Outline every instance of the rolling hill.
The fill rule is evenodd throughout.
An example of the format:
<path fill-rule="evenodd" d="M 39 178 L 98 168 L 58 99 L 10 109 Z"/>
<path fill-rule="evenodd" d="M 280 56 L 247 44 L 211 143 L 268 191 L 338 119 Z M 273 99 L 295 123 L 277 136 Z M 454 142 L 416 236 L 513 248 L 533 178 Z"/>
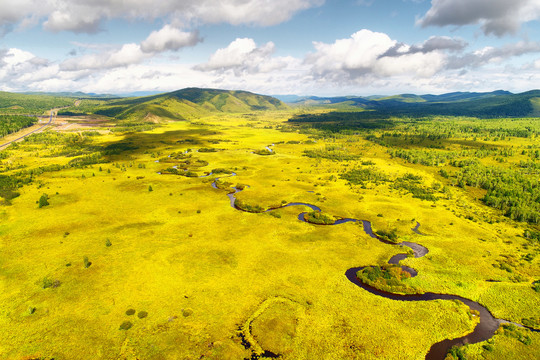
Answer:
<path fill-rule="evenodd" d="M 74 99 L 72 98 L 61 96 L 55 96 L 47 94 L 28 94 L 5 92 L 0 91 L 0 114 L 26 114 L 39 115 L 52 108 L 56 108 L 73 105 Z"/>
<path fill-rule="evenodd" d="M 264 110 L 274 110 L 287 109 L 286 105 L 279 100 L 269 96 L 260 95 L 245 91 L 235 91 L 195 88 L 188 88 L 172 92 L 149 96 L 111 100 L 89 110 L 96 114 L 109 116 L 125 120 L 145 119 L 154 121 L 165 120 L 187 120 L 217 112 L 230 113 L 237 113 Z M 67 109 L 66 113 L 76 114 L 77 108 Z"/>

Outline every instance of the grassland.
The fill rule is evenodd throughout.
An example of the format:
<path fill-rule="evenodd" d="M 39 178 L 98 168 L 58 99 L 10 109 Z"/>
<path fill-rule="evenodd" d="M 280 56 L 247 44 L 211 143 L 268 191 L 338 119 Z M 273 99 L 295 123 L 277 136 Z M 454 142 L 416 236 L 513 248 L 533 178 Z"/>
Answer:
<path fill-rule="evenodd" d="M 42 133 L 2 151 L 0 168 L 3 190 L 18 194 L 4 197 L 0 216 L 0 359 L 245 359 L 257 354 L 278 354 L 284 359 L 423 359 L 433 343 L 471 332 L 477 321 L 462 303 L 453 301 L 401 302 L 375 296 L 349 283 L 344 274 L 350 267 L 384 265 L 390 257 L 405 250 L 369 237 L 358 223 L 328 226 L 298 222 L 297 215 L 308 207 L 286 207 L 267 213 L 249 213 L 232 208 L 226 195 L 230 186 L 243 185 L 236 197 L 247 206 L 269 209 L 293 202 L 313 203 L 330 217 L 370 220 L 375 230 L 426 246 L 430 253 L 422 258 L 408 258 L 401 263 L 417 270 L 419 276 L 401 280 L 421 292 L 453 293 L 482 303 L 498 318 L 540 328 L 540 296 L 532 283 L 540 279 L 539 241 L 522 235 L 539 231 L 538 224 L 513 217 L 481 200 L 489 190 L 459 183 L 460 167 L 450 162 L 478 158 L 476 151 L 487 150 L 481 165 L 518 171 L 521 160 L 536 164 L 540 129 L 535 120 L 491 120 L 439 118 L 419 122 L 391 119 L 382 127 L 342 130 L 287 122 L 294 110 L 263 112 L 198 114 L 197 120 L 170 122 L 168 115 L 160 119 L 161 126 L 111 128 Z M 530 359 L 540 353 L 540 333 L 503 328 L 488 342 L 464 346 L 458 352 L 467 359 Z M 444 162 L 426 165 L 395 153 L 399 151 L 441 158 Z M 272 144 L 272 157 L 254 153 Z M 420 221 L 423 236 L 410 231 Z M 218 189 L 210 184 L 220 177 Z M 523 128 L 529 136 L 518 136 Z M 213 169 L 222 169 L 206 177 Z"/>

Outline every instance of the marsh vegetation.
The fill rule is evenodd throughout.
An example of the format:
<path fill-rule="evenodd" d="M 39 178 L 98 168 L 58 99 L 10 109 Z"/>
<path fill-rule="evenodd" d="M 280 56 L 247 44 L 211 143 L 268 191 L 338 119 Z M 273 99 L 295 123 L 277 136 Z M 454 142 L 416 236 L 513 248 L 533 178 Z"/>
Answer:
<path fill-rule="evenodd" d="M 237 113 L 201 107 L 181 118 L 170 118 L 185 108 L 185 103 L 154 101 L 101 100 L 83 101 L 79 107 L 64 110 L 118 117 L 114 131 L 91 129 L 34 134 L 0 152 L 0 251 L 0 273 L 3 289 L 0 295 L 0 326 L 7 335 L 0 348 L 0 358 L 52 357 L 59 359 L 118 358 L 187 358 L 238 359 L 277 354 L 284 359 L 342 358 L 423 359 L 433 344 L 470 333 L 478 321 L 461 301 L 443 300 L 404 303 L 377 296 L 350 283 L 343 273 L 354 266 L 365 268 L 358 276 L 374 286 L 391 292 L 455 294 L 485 306 L 495 317 L 539 329 L 540 239 L 537 172 L 540 167 L 540 126 L 535 118 L 487 119 L 442 116 L 369 118 L 363 115 L 318 115 L 300 122 L 296 111 L 259 99 L 271 111 L 261 112 L 239 105 Z M 530 359 L 540 352 L 540 334 L 504 324 L 490 340 L 455 348 L 448 356 L 470 359 Z M 430 248 L 424 257 L 405 256 L 399 264 L 418 270 L 418 276 L 409 277 L 400 266 L 387 265 L 389 259 L 405 250 L 382 242 L 378 238 L 394 243 L 409 241 Z M 211 97 L 195 92 L 216 109 L 229 109 L 236 103 L 226 96 Z M 342 217 L 369 221 L 374 237 L 365 231 L 366 224 L 360 221 L 327 227 Z M 295 203 L 316 205 L 320 212 L 304 206 L 284 206 Z M 424 236 L 410 230 L 420 221 Z M 271 152 L 272 156 L 255 156 L 254 149 Z M 160 119 L 143 121 L 150 110 Z M 233 208 L 226 194 L 234 194 L 237 209 Z M 154 111 L 153 105 L 165 107 L 166 112 Z M 309 222 L 297 221 L 301 211 Z"/>

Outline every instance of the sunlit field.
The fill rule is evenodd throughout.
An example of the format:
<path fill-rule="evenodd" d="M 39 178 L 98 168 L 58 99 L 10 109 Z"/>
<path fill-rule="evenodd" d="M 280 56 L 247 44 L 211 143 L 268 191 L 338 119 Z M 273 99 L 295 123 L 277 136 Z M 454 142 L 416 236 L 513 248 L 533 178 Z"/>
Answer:
<path fill-rule="evenodd" d="M 312 211 L 307 205 L 282 207 L 297 202 L 315 205 L 332 219 L 349 218 L 369 221 L 378 236 L 417 243 L 429 249 L 427 256 L 407 258 L 400 263 L 416 270 L 419 276 L 393 281 L 373 281 L 396 293 L 402 283 L 417 293 L 455 294 L 484 305 L 495 317 L 540 330 L 540 290 L 538 192 L 540 128 L 536 120 L 485 120 L 445 117 L 408 121 L 394 119 L 391 126 L 341 131 L 288 121 L 299 109 L 264 112 L 206 115 L 191 121 L 163 122 L 131 131 L 104 126 L 78 126 L 36 134 L 1 151 L 0 262 L 0 359 L 250 359 L 274 357 L 292 359 L 424 359 L 432 344 L 471 333 L 479 319 L 460 301 L 397 301 L 377 296 L 350 282 L 344 274 L 351 267 L 384 266 L 394 254 L 412 252 L 403 246 L 384 243 L 365 233 L 361 222 L 322 226 L 298 220 L 299 213 Z M 505 325 L 489 340 L 455 349 L 448 359 L 534 359 L 540 352 L 540 334 L 516 325 Z M 477 178 L 494 174 L 517 186 L 506 189 L 522 201 L 512 209 L 511 201 Z M 232 207 L 227 195 L 234 188 L 243 189 L 234 196 L 245 211 Z"/>

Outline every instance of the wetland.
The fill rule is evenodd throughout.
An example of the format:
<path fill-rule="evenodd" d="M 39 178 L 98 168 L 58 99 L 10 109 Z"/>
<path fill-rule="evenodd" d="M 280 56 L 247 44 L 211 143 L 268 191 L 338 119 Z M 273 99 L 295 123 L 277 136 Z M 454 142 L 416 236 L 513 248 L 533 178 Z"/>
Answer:
<path fill-rule="evenodd" d="M 75 107 L 66 109 L 74 126 L 66 127 L 60 113 L 48 127 L 0 150 L 0 286 L 1 359 L 158 359 L 171 358 L 247 359 L 258 358 L 309 359 L 532 359 L 540 352 L 540 235 L 538 206 L 539 126 L 535 118 L 487 119 L 445 116 L 407 118 L 388 116 L 379 124 L 356 117 L 350 125 L 345 114 L 333 119 L 328 115 L 306 121 L 305 108 L 275 108 L 264 111 L 203 113 L 188 119 L 143 123 L 132 115 L 117 119 L 105 101 L 83 100 Z M 84 111 L 84 127 L 76 125 L 75 110 Z M 332 109 L 311 108 L 312 114 L 330 114 Z M 87 120 L 98 116 L 95 128 Z M 175 113 L 170 101 L 168 111 Z"/>

